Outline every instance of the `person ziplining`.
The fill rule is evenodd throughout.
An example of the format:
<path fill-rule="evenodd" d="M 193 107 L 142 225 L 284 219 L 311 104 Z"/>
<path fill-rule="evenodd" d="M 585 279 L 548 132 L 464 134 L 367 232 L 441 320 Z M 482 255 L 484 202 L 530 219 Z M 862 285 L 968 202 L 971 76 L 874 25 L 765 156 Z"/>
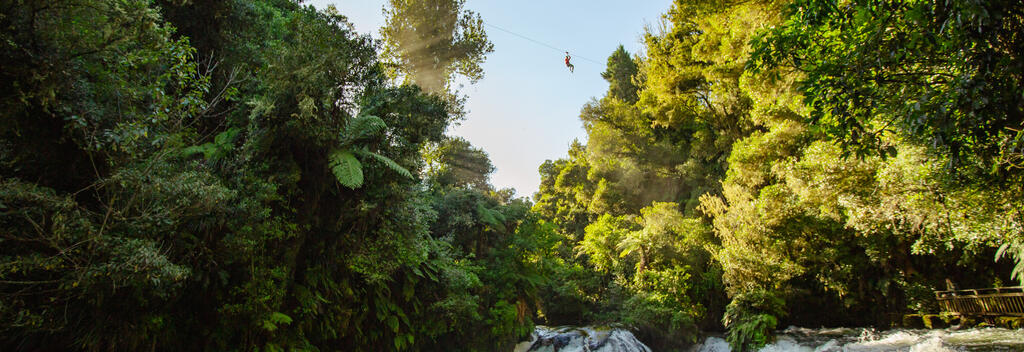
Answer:
<path fill-rule="evenodd" d="M 563 51 L 564 49 L 523 35 L 497 26 L 490 23 L 484 22 L 484 25 L 507 33 L 532 42 L 556 51 Z M 564 61 L 566 66 L 570 71 L 570 73 L 574 72 L 574 66 L 571 61 L 572 57 L 568 51 L 564 51 L 565 55 Z M 603 67 L 604 63 L 582 56 L 577 55 L 577 58 Z"/>

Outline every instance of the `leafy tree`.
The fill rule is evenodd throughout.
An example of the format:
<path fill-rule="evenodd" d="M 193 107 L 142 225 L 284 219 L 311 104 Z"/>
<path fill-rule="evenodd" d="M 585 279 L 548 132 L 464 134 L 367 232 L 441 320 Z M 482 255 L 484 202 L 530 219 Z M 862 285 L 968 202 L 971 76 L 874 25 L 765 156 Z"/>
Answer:
<path fill-rule="evenodd" d="M 618 248 L 622 257 L 634 253 L 638 255 L 636 274 L 640 275 L 654 259 L 655 252 L 658 247 L 670 247 L 676 240 L 675 236 L 683 223 L 683 217 L 674 203 L 655 202 L 651 206 L 641 209 L 641 216 L 639 220 L 642 225 L 642 229 L 627 233 L 618 244 Z"/>
<path fill-rule="evenodd" d="M 752 64 L 760 68 L 791 67 L 805 74 L 802 89 L 811 108 L 810 121 L 851 151 L 861 156 L 872 151 L 892 151 L 888 136 L 894 134 L 929 147 L 935 154 L 948 156 L 952 167 L 970 175 L 988 173 L 1000 179 L 1019 176 L 1022 134 L 1018 132 L 1024 123 L 1024 97 L 1019 95 L 1024 77 L 1023 42 L 1020 34 L 1024 28 L 1024 6 L 1015 1 L 963 1 L 952 3 L 941 1 L 856 1 L 841 6 L 831 1 L 796 1 L 789 6 L 787 23 L 766 33 L 755 49 Z"/>
<path fill-rule="evenodd" d="M 200 256 L 183 257 L 181 249 L 168 250 L 165 244 L 182 244 L 210 227 L 203 224 L 209 217 L 229 217 L 226 204 L 234 195 L 207 172 L 186 168 L 170 173 L 176 148 L 195 136 L 185 125 L 209 106 L 205 94 L 209 81 L 199 73 L 189 41 L 171 39 L 171 28 L 162 23 L 158 12 L 145 1 L 47 2 L 12 2 L 3 7 L 3 57 L 0 136 L 0 178 L 4 190 L 0 197 L 0 218 L 4 244 L 0 259 L 0 295 L 3 301 L 0 345 L 27 350 L 120 346 L 124 348 L 148 348 L 156 343 L 169 343 L 189 328 L 187 324 L 167 330 L 165 324 L 175 319 L 175 305 L 197 275 L 194 265 Z"/>
<path fill-rule="evenodd" d="M 1021 134 L 1017 132 L 1024 121 L 1024 104 L 1019 93 L 1024 65 L 1020 58 L 1020 35 L 1024 8 L 1017 2 L 966 1 L 953 4 L 938 1 L 908 2 L 897 1 L 855 2 L 842 6 L 820 1 L 796 1 L 788 8 L 788 23 L 765 33 L 755 48 L 752 65 L 761 69 L 780 68 L 795 69 L 803 74 L 801 90 L 810 109 L 808 121 L 842 145 L 845 153 L 893 155 L 905 143 L 926 147 L 930 159 L 946 161 L 945 181 L 931 186 L 942 188 L 939 192 L 972 198 L 955 190 L 966 186 L 976 192 L 988 187 L 998 187 L 1008 195 L 1018 193 Z M 993 231 L 1004 238 L 1017 239 L 1020 233 Z M 1004 204 L 1010 207 L 1020 202 L 1020 197 L 1009 196 Z M 1018 215 L 1007 214 L 1014 224 L 1022 221 Z M 975 242 L 983 237 L 970 235 L 968 242 Z"/>
<path fill-rule="evenodd" d="M 517 230 L 530 240 L 547 236 L 543 226 L 517 229 L 529 206 L 494 195 L 509 206 L 476 202 L 484 228 L 503 235 L 486 241 L 477 264 L 449 251 L 451 244 L 430 235 L 437 217 L 432 198 L 415 179 L 425 162 L 419 153 L 427 142 L 440 143 L 445 127 L 454 119 L 446 103 L 413 87 L 388 85 L 370 37 L 356 36 L 340 14 L 282 2 L 170 4 L 164 10 L 179 28 L 187 28 L 203 49 L 199 54 L 175 34 L 151 2 L 64 2 L 52 4 L 14 3 L 4 9 L 4 44 L 13 49 L 4 53 L 3 125 L 0 131 L 0 184 L 0 224 L 5 234 L 0 263 L 5 269 L 0 287 L 4 320 L 0 344 L 19 350 L 153 349 L 326 349 L 341 345 L 366 350 L 494 346 L 492 336 L 473 335 L 468 327 L 488 323 L 507 345 L 532 328 L 526 306 L 538 281 L 535 266 L 524 253 L 538 248 L 529 241 L 511 242 Z M 188 16 L 209 5 L 237 25 L 196 31 L 205 18 Z M 337 181 L 352 181 L 356 174 L 332 175 L 332 165 L 358 166 L 364 178 L 360 189 L 340 187 Z M 54 172 L 66 165 L 79 165 L 70 179 Z M 338 155 L 361 155 L 381 162 L 368 163 Z M 231 52 L 226 58 L 206 60 L 216 51 Z M 250 64 L 260 67 L 256 74 L 239 73 Z M 480 305 L 453 303 L 474 297 Z M 508 282 L 496 291 L 494 282 Z"/>
<path fill-rule="evenodd" d="M 472 82 L 484 77 L 480 64 L 489 52 L 493 52 L 493 44 L 489 42 L 483 27 L 484 22 L 479 15 L 469 10 L 463 10 L 464 0 L 391 0 L 385 11 L 386 25 L 380 30 L 385 43 L 384 58 L 393 61 L 395 70 L 406 75 L 409 82 L 419 85 L 427 92 L 436 93 L 445 93 L 449 88 L 448 84 L 455 73 L 464 76 Z"/>
<path fill-rule="evenodd" d="M 622 100 L 628 103 L 635 103 L 638 99 L 637 92 L 639 88 L 634 82 L 639 68 L 621 44 L 609 57 L 606 71 L 601 73 L 602 78 L 609 82 L 610 86 L 608 96 Z"/>
<path fill-rule="evenodd" d="M 832 144 L 838 136 L 820 127 L 824 120 L 815 118 L 818 100 L 845 104 L 852 99 L 808 89 L 802 82 L 837 91 L 851 86 L 833 83 L 873 71 L 840 70 L 858 62 L 868 66 L 900 59 L 847 60 L 845 54 L 858 50 L 885 56 L 885 46 L 861 46 L 862 34 L 883 33 L 886 4 L 851 3 L 837 10 L 825 2 L 708 2 L 675 1 L 659 31 L 645 34 L 646 57 L 635 60 L 639 70 L 630 82 L 638 86 L 638 99 L 629 101 L 617 95 L 612 65 L 628 55 L 614 53 L 605 76 L 612 85 L 608 94 L 587 104 L 580 115 L 588 134 L 586 151 L 570 159 L 544 163 L 537 210 L 562 227 L 565 234 L 583 234 L 571 243 L 581 256 L 565 260 L 601 273 L 606 288 L 573 278 L 565 284 L 596 298 L 613 319 L 626 320 L 641 316 L 670 327 L 668 312 L 699 319 L 722 312 L 735 349 L 755 349 L 766 342 L 779 324 L 889 324 L 886 314 L 929 308 L 921 293 L 943 284 L 938 272 L 973 272 L 953 279 L 982 286 L 1010 268 L 988 260 L 1002 244 L 1005 253 L 1016 253 L 1012 243 L 997 238 L 1018 238 L 1016 216 L 1007 212 L 1019 203 L 1008 186 L 986 189 L 979 183 L 950 183 L 953 173 L 939 166 L 955 162 L 940 149 L 916 147 L 923 140 L 906 134 L 886 134 L 877 141 L 891 152 L 891 158 L 848 159 Z M 821 66 L 809 65 L 815 54 L 796 45 L 801 42 L 834 56 Z M 733 303 L 727 308 L 720 302 L 693 300 L 725 289 Z M 653 298 L 681 288 L 691 300 L 671 303 Z M 645 327 L 639 333 L 656 341 L 673 333 Z M 944 62 L 923 55 L 905 63 L 916 71 L 923 62 Z M 686 276 L 691 284 L 651 285 Z M 661 202 L 678 202 L 678 212 L 668 211 Z M 830 45 L 814 36 L 824 36 L 843 44 Z M 906 99 L 880 91 L 878 98 Z M 822 311 L 842 311 L 850 314 L 822 315 Z M 812 34 L 794 24 L 807 22 Z M 786 43 L 794 50 L 776 50 Z M 608 256 L 611 249 L 625 257 Z"/>
<path fill-rule="evenodd" d="M 371 158 L 376 160 L 399 174 L 412 179 L 412 174 L 405 168 L 386 156 L 370 151 L 365 147 L 353 145 L 363 139 L 379 136 L 388 126 L 377 116 L 360 116 L 351 120 L 343 132 L 344 136 L 340 142 L 341 146 L 331 150 L 328 156 L 330 169 L 340 183 L 350 188 L 359 188 L 363 183 L 362 163 L 355 157 Z"/>
<path fill-rule="evenodd" d="M 487 190 L 491 188 L 488 179 L 494 168 L 486 152 L 473 146 L 467 141 L 460 137 L 447 137 L 443 142 L 428 147 L 424 154 L 427 165 L 426 173 L 432 181 L 438 183 L 440 187 L 470 187 L 482 190 Z"/>
<path fill-rule="evenodd" d="M 620 275 L 625 274 L 624 268 L 621 267 L 620 260 L 621 256 L 617 246 L 635 225 L 625 217 L 613 217 L 606 213 L 587 226 L 585 236 L 577 245 L 575 249 L 579 254 L 587 256 L 587 260 L 592 266 L 595 271 L 609 273 L 614 270 Z"/>
<path fill-rule="evenodd" d="M 574 140 L 570 147 L 568 160 L 547 161 L 538 168 L 542 178 L 535 198 L 536 202 L 533 211 L 557 224 L 559 229 L 566 237 L 576 240 L 582 239 L 586 227 L 593 217 L 588 210 L 591 205 L 596 185 L 589 178 L 590 165 L 587 159 L 585 146 Z"/>
<path fill-rule="evenodd" d="M 890 325 L 894 313 L 935 311 L 931 291 L 950 279 L 966 287 L 996 286 L 1022 272 L 1017 148 L 1020 5 L 1006 2 L 876 2 L 675 1 L 660 29 L 645 34 L 646 55 L 633 58 L 620 46 L 608 59 L 608 93 L 584 106 L 581 115 L 589 139 L 571 144 L 567 158 L 541 164 L 536 205 L 487 183 L 493 167 L 485 152 L 443 132 L 464 113 L 447 86 L 455 73 L 479 79 L 479 64 L 489 49 L 479 16 L 462 9 L 462 1 L 391 2 L 387 49 L 352 27 L 333 6 L 321 11 L 285 0 L 154 1 L 59 0 L 46 3 L 15 1 L 0 8 L 0 309 L 0 345 L 6 350 L 101 350 L 134 349 L 251 350 L 487 350 L 511 348 L 541 322 L 548 324 L 623 323 L 657 349 L 682 349 L 704 330 L 725 328 L 733 349 L 756 349 L 783 325 Z M 397 69 L 418 85 L 395 85 L 387 71 Z M 991 261 L 1009 254 L 1017 263 Z M 843 50 L 862 55 L 848 61 Z"/>

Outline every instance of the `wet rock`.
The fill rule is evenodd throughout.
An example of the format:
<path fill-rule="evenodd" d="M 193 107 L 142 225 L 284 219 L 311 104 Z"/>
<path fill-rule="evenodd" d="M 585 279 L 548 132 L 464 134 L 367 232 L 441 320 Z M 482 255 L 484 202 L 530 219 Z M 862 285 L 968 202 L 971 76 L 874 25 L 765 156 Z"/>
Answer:
<path fill-rule="evenodd" d="M 1012 329 L 1019 329 L 1024 328 L 1024 317 L 1000 317 L 996 319 L 996 325 L 1000 327 Z"/>
<path fill-rule="evenodd" d="M 534 351 L 541 352 L 648 352 L 652 351 L 627 330 L 607 327 L 560 327 L 554 328 L 538 326 L 528 342 L 520 343 L 514 351 L 519 352 Z"/>
<path fill-rule="evenodd" d="M 902 327 L 905 328 L 916 329 L 920 329 L 925 328 L 925 323 L 922 316 L 918 314 L 908 314 L 903 316 L 902 323 Z"/>
<path fill-rule="evenodd" d="M 950 326 L 950 324 L 938 315 L 934 315 L 928 314 L 930 315 L 923 315 L 922 318 L 925 327 L 929 329 L 935 329 L 946 328 Z"/>

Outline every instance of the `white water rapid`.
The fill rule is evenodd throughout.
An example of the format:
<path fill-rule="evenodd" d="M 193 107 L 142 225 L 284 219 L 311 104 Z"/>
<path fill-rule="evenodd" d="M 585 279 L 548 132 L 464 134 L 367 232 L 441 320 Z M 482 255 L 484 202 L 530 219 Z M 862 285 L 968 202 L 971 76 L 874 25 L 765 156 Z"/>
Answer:
<path fill-rule="evenodd" d="M 890 351 L 913 352 L 992 351 L 1024 351 L 1024 330 L 1011 330 L 999 328 L 976 328 L 959 330 L 949 329 L 922 330 L 904 329 L 885 330 L 840 328 L 836 329 L 808 329 L 791 327 L 779 333 L 775 342 L 762 348 L 759 352 L 875 352 Z M 728 343 L 720 337 L 709 337 L 701 344 L 692 349 L 698 352 L 729 352 Z"/>
<path fill-rule="evenodd" d="M 638 340 L 632 333 L 624 329 L 604 327 L 553 327 L 537 326 L 529 341 L 523 342 L 517 345 L 513 351 L 518 352 L 652 352 L 649 348 Z"/>

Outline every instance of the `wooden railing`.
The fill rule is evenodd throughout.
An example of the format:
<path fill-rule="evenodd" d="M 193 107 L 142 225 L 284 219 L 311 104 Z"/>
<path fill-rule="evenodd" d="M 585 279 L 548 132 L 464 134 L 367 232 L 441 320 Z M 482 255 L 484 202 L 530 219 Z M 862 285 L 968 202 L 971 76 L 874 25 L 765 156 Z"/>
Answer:
<path fill-rule="evenodd" d="M 1003 287 L 1001 288 L 973 289 L 949 291 L 935 291 L 936 298 L 941 308 L 945 311 L 955 315 L 972 316 L 1024 316 L 1024 287 Z"/>

